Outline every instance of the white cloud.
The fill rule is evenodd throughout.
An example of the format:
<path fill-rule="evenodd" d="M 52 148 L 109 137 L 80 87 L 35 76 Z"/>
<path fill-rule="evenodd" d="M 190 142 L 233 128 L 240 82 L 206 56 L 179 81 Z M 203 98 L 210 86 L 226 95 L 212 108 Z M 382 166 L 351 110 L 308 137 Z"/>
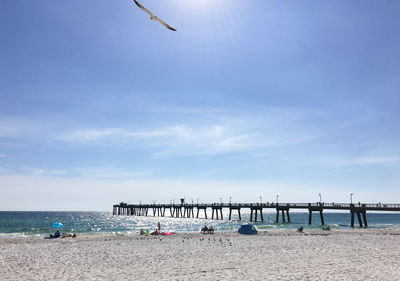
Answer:
<path fill-rule="evenodd" d="M 165 121 L 163 126 L 154 124 L 135 128 L 130 127 L 92 128 L 73 130 L 58 137 L 58 140 L 74 143 L 83 144 L 117 146 L 135 145 L 137 147 L 147 148 L 155 155 L 184 155 L 207 154 L 217 154 L 231 152 L 241 152 L 273 147 L 278 147 L 311 141 L 318 137 L 317 130 L 310 126 L 301 126 L 320 113 L 300 110 L 270 108 L 270 109 L 251 114 L 222 112 L 209 111 L 199 112 L 189 120 L 185 122 Z"/>
<path fill-rule="evenodd" d="M 352 159 L 349 160 L 348 163 L 361 164 L 375 164 L 388 163 L 399 162 L 400 160 L 400 158 L 398 157 L 377 156 L 371 156 L 369 157 L 360 157 Z"/>
<path fill-rule="evenodd" d="M 64 145 L 60 142 L 78 145 L 90 145 L 114 147 L 136 147 L 153 155 L 191 155 L 254 151 L 272 147 L 279 147 L 312 141 L 319 135 L 317 127 L 311 125 L 313 120 L 320 117 L 321 113 L 309 109 L 270 107 L 256 107 L 242 111 L 238 110 L 218 108 L 182 108 L 157 106 L 157 109 L 163 112 L 151 112 L 151 118 L 145 123 L 132 120 L 120 120 L 122 125 L 114 126 L 103 126 L 96 121 L 82 126 L 80 120 L 66 120 L 59 116 L 45 120 L 23 118 L 5 117 L 0 120 L 0 134 L 1 146 L 28 146 L 33 144 Z"/>
<path fill-rule="evenodd" d="M 257 132 L 256 128 L 237 128 L 216 124 L 196 127 L 180 124 L 163 128 L 158 128 L 151 130 L 143 130 L 131 131 L 127 129 L 119 128 L 108 128 L 96 130 L 80 130 L 72 133 L 67 137 L 63 137 L 63 140 L 70 142 L 76 142 L 88 144 L 109 145 L 125 145 L 131 143 L 137 144 L 155 149 L 157 154 L 216 154 L 230 152 L 246 151 L 261 147 L 268 147 L 285 145 L 299 141 L 306 141 L 302 135 L 298 138 L 286 136 L 272 135 L 261 131 Z"/>
<path fill-rule="evenodd" d="M 327 155 L 321 158 L 317 157 L 309 161 L 315 163 L 313 164 L 322 165 L 328 167 L 336 167 L 357 166 L 374 165 L 387 164 L 400 163 L 400 157 L 380 155 L 375 155 L 353 156 Z"/>
<path fill-rule="evenodd" d="M 145 171 L 141 171 L 131 170 L 123 168 L 109 166 L 105 167 L 83 168 L 79 168 L 79 174 L 82 178 L 95 179 L 131 179 L 146 178 L 152 175 L 152 172 L 147 170 Z"/>
<path fill-rule="evenodd" d="M 0 158 L 5 158 L 7 156 L 4 154 L 0 153 Z"/>
<path fill-rule="evenodd" d="M 119 128 L 106 128 L 104 129 L 83 129 L 77 130 L 71 133 L 66 135 L 66 134 L 60 136 L 59 139 L 62 140 L 72 142 L 88 143 L 103 139 L 109 137 L 114 137 L 119 135 L 123 135 L 124 133 L 123 129 Z"/>
<path fill-rule="evenodd" d="M 22 167 L 21 170 L 24 174 L 40 176 L 55 176 L 66 175 L 68 172 L 64 170 L 58 170 L 46 169 L 30 167 Z"/>
<path fill-rule="evenodd" d="M 14 167 L 14 169 L 0 169 L 0 174 L 7 175 L 37 176 L 42 177 L 75 177 L 85 179 L 130 179 L 147 178 L 152 175 L 152 171 L 146 170 L 141 171 L 133 170 L 125 168 L 109 166 L 103 167 L 70 167 L 67 171 L 67 169 L 62 170 L 60 169 L 48 169 L 37 167 L 33 167 L 24 166 L 20 167 Z"/>

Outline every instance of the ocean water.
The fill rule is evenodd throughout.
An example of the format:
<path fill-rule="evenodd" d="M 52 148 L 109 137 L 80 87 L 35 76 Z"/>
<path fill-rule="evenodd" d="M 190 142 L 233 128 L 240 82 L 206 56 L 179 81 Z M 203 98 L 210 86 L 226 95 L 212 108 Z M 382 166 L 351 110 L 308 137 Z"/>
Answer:
<path fill-rule="evenodd" d="M 193 218 L 183 218 L 131 216 L 113 216 L 111 212 L 25 212 L 3 211 L 0 214 L 0 238 L 17 237 L 42 236 L 55 232 L 55 229 L 51 227 L 51 224 L 58 221 L 63 223 L 65 227 L 60 230 L 63 232 L 72 232 L 84 234 L 111 233 L 133 233 L 143 229 L 155 230 L 159 221 L 161 225 L 162 231 L 187 232 L 199 232 L 204 225 L 213 226 L 216 231 L 236 231 L 241 224 L 249 223 L 249 214 L 243 213 L 241 222 L 237 216 L 233 216 L 231 221 L 227 220 L 228 214 L 224 212 L 224 220 L 214 220 L 201 218 L 197 219 Z M 308 224 L 308 213 L 298 213 L 294 212 L 290 214 L 291 218 L 291 223 L 282 223 L 280 218 L 280 223 L 276 224 L 275 219 L 276 213 L 264 213 L 264 222 L 252 222 L 260 230 L 297 229 L 300 225 L 307 229 L 316 229 L 321 228 L 320 222 L 320 218 L 318 213 L 313 214 L 313 223 L 310 227 Z M 367 217 L 369 228 L 377 228 L 400 227 L 400 213 L 367 213 Z M 334 228 L 350 228 L 350 213 L 324 213 L 325 225 Z M 358 220 L 355 216 L 355 224 L 358 228 Z"/>

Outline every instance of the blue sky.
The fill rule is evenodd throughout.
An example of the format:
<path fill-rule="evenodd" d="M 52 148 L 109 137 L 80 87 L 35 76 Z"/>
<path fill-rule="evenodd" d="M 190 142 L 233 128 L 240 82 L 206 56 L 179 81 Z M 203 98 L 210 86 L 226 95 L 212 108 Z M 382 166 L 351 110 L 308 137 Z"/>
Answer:
<path fill-rule="evenodd" d="M 36 1 L 6 0 L 0 2 L 0 162 L 0 210 L 110 210 L 111 205 L 119 201 L 166 202 L 183 197 L 204 202 L 227 201 L 230 195 L 233 202 L 256 201 L 274 201 L 278 193 L 284 202 L 316 202 L 320 192 L 324 201 L 347 202 L 351 192 L 357 202 L 400 202 L 400 125 L 400 95 L 399 91 L 400 39 L 398 35 L 400 5 L 399 1 L 322 1 L 142 0 L 142 4 L 179 31 L 172 32 L 153 21 L 130 0 L 110 1 Z"/>

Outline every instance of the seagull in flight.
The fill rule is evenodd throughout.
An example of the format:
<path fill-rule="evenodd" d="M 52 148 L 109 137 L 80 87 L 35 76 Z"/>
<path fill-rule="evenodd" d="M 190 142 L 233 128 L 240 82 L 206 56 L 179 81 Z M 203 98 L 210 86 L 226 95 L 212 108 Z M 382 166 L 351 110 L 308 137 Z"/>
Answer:
<path fill-rule="evenodd" d="M 147 9 L 137 1 L 135 0 L 134 0 L 135 4 L 144 11 L 148 14 L 149 14 L 151 18 L 149 19 L 157 21 L 167 28 L 173 31 L 176 31 L 176 29 L 175 29 L 156 16 L 150 11 Z"/>

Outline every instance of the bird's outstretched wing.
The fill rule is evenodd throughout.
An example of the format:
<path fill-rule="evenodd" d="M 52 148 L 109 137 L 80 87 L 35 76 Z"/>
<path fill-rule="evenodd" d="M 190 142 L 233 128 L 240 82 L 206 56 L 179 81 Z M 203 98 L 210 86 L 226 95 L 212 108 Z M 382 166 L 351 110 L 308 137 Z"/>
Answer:
<path fill-rule="evenodd" d="M 135 0 L 134 0 L 135 4 L 144 11 L 152 17 L 154 16 L 151 11 L 150 11 L 147 9 L 137 1 Z"/>
<path fill-rule="evenodd" d="M 164 26 L 169 29 L 173 31 L 176 31 L 176 29 L 175 29 L 156 16 L 154 16 L 154 20 L 158 21 L 159 22 Z"/>

